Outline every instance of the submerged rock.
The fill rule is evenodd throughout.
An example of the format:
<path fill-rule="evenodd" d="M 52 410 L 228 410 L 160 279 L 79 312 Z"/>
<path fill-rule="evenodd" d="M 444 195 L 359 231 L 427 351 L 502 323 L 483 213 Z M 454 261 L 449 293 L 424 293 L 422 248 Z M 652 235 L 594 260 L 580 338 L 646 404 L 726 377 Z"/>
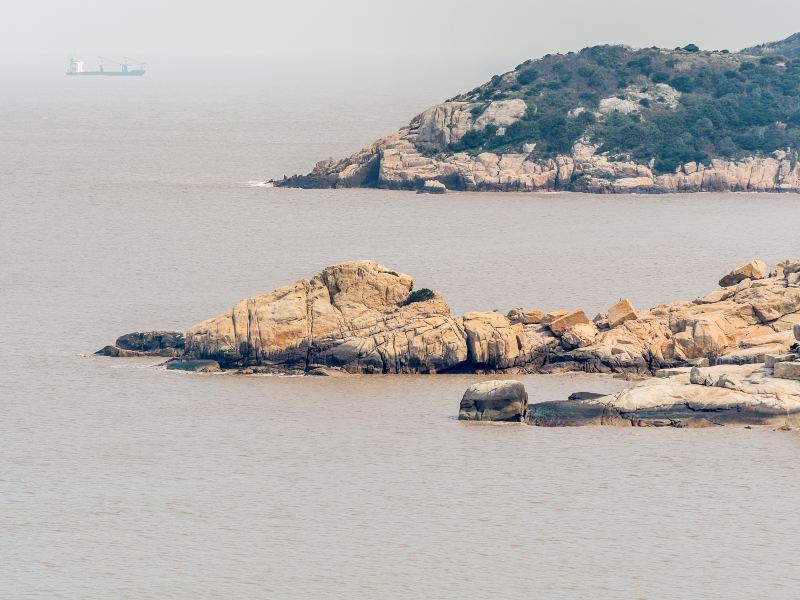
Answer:
<path fill-rule="evenodd" d="M 212 360 L 175 360 L 166 363 L 166 368 L 169 370 L 173 370 L 188 371 L 200 373 L 213 373 L 222 371 L 220 364 L 216 361 Z"/>
<path fill-rule="evenodd" d="M 524 386 L 521 382 L 512 380 L 493 380 L 474 384 L 468 388 L 464 394 L 460 404 L 459 420 L 492 421 L 523 421 L 525 417 L 528 399 L 527 393 Z"/>

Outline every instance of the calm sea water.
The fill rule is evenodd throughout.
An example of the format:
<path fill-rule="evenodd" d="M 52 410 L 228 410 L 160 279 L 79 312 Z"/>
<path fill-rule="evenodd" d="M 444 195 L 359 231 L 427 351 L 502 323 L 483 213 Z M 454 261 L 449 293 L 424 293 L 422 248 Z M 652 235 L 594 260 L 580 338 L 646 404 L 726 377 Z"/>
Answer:
<path fill-rule="evenodd" d="M 319 158 L 344 155 L 401 124 L 433 100 L 418 93 L 294 98 L 248 87 L 183 87 L 145 78 L 139 81 L 61 81 L 4 95 L 0 104 L 0 350 L 0 597 L 7 598 L 668 598 L 796 598 L 800 582 L 798 434 L 728 428 L 698 431 L 606 429 L 550 430 L 511 425 L 475 426 L 455 421 L 460 395 L 475 378 L 459 376 L 331 379 L 186 375 L 154 369 L 155 360 L 112 360 L 87 355 L 124 332 L 156 328 L 182 328 L 228 309 L 235 302 L 344 260 L 370 258 L 416 276 L 418 285 L 440 289 L 456 311 L 524 306 L 603 309 L 624 295 L 640 306 L 701 295 L 733 264 L 756 256 L 770 262 L 797 256 L 798 195 L 592 196 L 494 194 L 430 196 L 370 190 L 309 191 L 256 188 L 247 182 L 307 170 Z M 575 375 L 523 378 L 533 400 L 560 399 L 577 390 L 615 391 L 624 381 Z"/>

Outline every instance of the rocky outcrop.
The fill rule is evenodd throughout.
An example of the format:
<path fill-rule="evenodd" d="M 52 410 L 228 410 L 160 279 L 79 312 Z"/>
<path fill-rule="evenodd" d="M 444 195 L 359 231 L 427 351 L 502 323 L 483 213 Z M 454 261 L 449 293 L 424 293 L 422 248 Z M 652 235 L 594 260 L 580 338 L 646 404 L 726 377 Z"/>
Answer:
<path fill-rule="evenodd" d="M 153 356 L 168 357 L 180 356 L 184 353 L 185 345 L 184 335 L 180 332 L 166 331 L 151 331 L 149 332 L 138 332 L 126 334 L 117 338 L 114 345 L 106 346 L 94 353 L 98 355 L 117 357 Z"/>
<path fill-rule="evenodd" d="M 426 301 L 407 303 L 413 287 L 413 279 L 367 260 L 330 266 L 310 280 L 299 280 L 269 293 L 242 301 L 226 313 L 196 325 L 187 332 L 186 354 L 193 357 L 217 360 L 224 367 L 268 366 L 280 371 L 304 371 L 319 366 L 339 367 L 352 373 L 435 373 L 459 365 L 467 360 L 466 334 L 461 320 L 451 316 L 449 308 L 438 294 Z"/>
<path fill-rule="evenodd" d="M 496 380 L 477 383 L 469 387 L 464 394 L 460 404 L 459 420 L 486 421 L 519 422 L 525 419 L 528 400 L 528 396 L 522 383 L 518 381 L 508 380 Z"/>
<path fill-rule="evenodd" d="M 535 144 L 529 144 L 522 153 L 456 152 L 451 147 L 471 131 L 482 131 L 491 124 L 501 136 L 506 127 L 518 121 L 525 113 L 525 102 L 518 100 L 495 100 L 489 103 L 447 102 L 433 107 L 412 120 L 408 126 L 345 159 L 320 161 L 309 174 L 290 177 L 273 183 L 280 187 L 372 187 L 419 190 L 434 181 L 453 191 L 574 191 L 594 193 L 645 193 L 745 191 L 800 191 L 800 162 L 797 151 L 777 151 L 770 156 L 734 160 L 712 159 L 707 164 L 692 162 L 684 164 L 674 172 L 657 174 L 651 164 L 640 164 L 627 157 L 598 153 L 599 147 L 583 140 L 576 143 L 570 153 L 549 158 L 540 158 L 535 153 Z"/>
<path fill-rule="evenodd" d="M 310 280 L 301 279 L 268 293 L 241 301 L 224 314 L 195 325 L 186 333 L 185 348 L 180 334 L 153 333 L 122 337 L 108 354 L 117 356 L 140 355 L 146 351 L 184 359 L 217 361 L 222 368 L 258 372 L 301 373 L 326 368 L 348 373 L 440 373 L 445 371 L 531 373 L 578 371 L 648 376 L 660 369 L 685 366 L 753 364 L 791 353 L 797 342 L 793 333 L 800 325 L 800 288 L 796 281 L 800 262 L 785 261 L 769 270 L 758 260 L 736 268 L 722 282 L 739 282 L 696 299 L 653 306 L 648 310 L 636 310 L 628 300 L 622 300 L 590 321 L 582 309 L 545 312 L 531 308 L 512 309 L 507 315 L 494 311 L 466 313 L 463 317 L 453 316 L 439 293 L 424 289 L 413 291 L 413 278 L 367 260 L 329 266 Z"/>

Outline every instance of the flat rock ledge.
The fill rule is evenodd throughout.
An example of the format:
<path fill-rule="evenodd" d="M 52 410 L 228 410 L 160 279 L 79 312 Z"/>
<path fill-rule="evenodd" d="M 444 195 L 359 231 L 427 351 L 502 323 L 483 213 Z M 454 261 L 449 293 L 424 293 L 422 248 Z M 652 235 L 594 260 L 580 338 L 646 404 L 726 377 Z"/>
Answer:
<path fill-rule="evenodd" d="M 699 298 L 638 309 L 624 297 L 593 318 L 578 306 L 548 312 L 529 307 L 514 308 L 506 314 L 495 311 L 474 311 L 454 316 L 439 292 L 416 288 L 412 277 L 368 260 L 331 265 L 309 280 L 302 279 L 260 295 L 240 301 L 227 312 L 192 326 L 186 333 L 158 331 L 128 334 L 98 353 L 110 356 L 150 356 L 215 361 L 222 370 L 250 373 L 344 375 L 348 374 L 467 373 L 519 374 L 569 372 L 609 373 L 630 377 L 650 377 L 662 369 L 765 363 L 768 357 L 779 357 L 792 352 L 797 343 L 792 331 L 800 324 L 800 261 L 785 261 L 772 267 L 755 260 L 737 266 L 721 278 L 723 286 Z"/>

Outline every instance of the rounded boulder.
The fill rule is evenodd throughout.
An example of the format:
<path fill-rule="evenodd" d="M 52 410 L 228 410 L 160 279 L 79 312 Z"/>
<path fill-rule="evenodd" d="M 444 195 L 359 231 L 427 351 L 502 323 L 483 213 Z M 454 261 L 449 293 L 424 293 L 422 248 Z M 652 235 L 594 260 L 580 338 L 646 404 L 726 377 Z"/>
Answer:
<path fill-rule="evenodd" d="M 459 420 L 506 422 L 519 422 L 524 421 L 527 410 L 528 396 L 524 386 L 521 382 L 514 380 L 493 380 L 473 384 L 465 392 L 460 403 Z"/>

